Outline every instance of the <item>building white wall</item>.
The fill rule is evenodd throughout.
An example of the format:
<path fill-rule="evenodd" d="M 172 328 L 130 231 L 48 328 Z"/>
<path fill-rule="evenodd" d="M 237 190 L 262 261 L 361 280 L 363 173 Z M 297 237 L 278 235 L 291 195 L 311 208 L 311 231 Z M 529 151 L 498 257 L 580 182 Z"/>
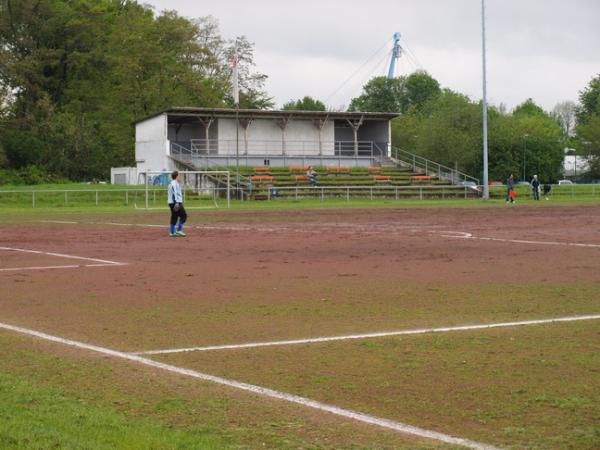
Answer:
<path fill-rule="evenodd" d="M 283 138 L 281 129 L 274 119 L 256 119 L 247 127 L 248 155 L 281 155 Z M 319 155 L 319 130 L 313 124 L 312 120 L 291 120 L 288 124 L 286 130 L 286 155 Z M 235 119 L 218 118 L 219 154 L 224 155 L 233 155 L 236 151 L 236 134 Z M 322 129 L 323 155 L 334 155 L 334 121 L 328 121 Z M 246 150 L 244 128 L 239 126 L 239 148 L 240 154 L 244 154 Z"/>
<path fill-rule="evenodd" d="M 125 184 L 127 185 L 138 184 L 137 169 L 136 167 L 119 167 L 115 168 L 111 168 L 111 184 Z"/>
<path fill-rule="evenodd" d="M 174 164 L 169 157 L 169 142 L 167 138 L 167 116 L 163 114 L 143 121 L 136 124 L 136 132 L 135 155 L 138 172 L 151 171 L 157 171 L 165 169 L 170 170 L 174 168 Z"/>
<path fill-rule="evenodd" d="M 590 166 L 588 158 L 583 156 L 565 155 L 563 162 L 563 172 L 565 176 L 570 176 L 581 175 L 590 170 Z"/>

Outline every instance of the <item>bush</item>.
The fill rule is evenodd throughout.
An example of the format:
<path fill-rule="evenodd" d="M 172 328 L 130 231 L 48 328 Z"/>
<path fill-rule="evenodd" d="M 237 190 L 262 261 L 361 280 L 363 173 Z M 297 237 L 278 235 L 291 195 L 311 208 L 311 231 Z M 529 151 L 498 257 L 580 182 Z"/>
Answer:
<path fill-rule="evenodd" d="M 20 169 L 0 169 L 0 185 L 31 185 L 57 183 L 65 183 L 69 180 L 52 175 L 35 165 L 31 165 Z"/>

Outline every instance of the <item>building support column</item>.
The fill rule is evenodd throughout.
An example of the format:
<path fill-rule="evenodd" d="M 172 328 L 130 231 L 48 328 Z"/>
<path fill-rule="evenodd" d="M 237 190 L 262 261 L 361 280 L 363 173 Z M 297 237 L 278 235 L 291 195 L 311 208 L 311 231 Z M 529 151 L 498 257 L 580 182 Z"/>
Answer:
<path fill-rule="evenodd" d="M 251 123 L 252 123 L 254 119 L 253 117 L 249 117 L 247 118 L 241 118 L 240 117 L 239 122 L 242 126 L 244 130 L 244 154 L 248 156 L 248 129 Z"/>
<path fill-rule="evenodd" d="M 276 122 L 282 132 L 282 155 L 284 156 L 287 154 L 286 147 L 287 138 L 286 133 L 287 127 L 292 118 L 292 114 L 289 114 L 289 115 L 277 120 Z"/>
<path fill-rule="evenodd" d="M 319 147 L 319 155 L 322 156 L 323 152 L 322 131 L 329 118 L 329 114 L 324 118 L 314 119 L 313 121 L 313 125 L 318 129 Z"/>
<path fill-rule="evenodd" d="M 215 119 L 214 117 L 210 117 L 204 118 L 198 117 L 199 122 L 204 126 L 205 134 L 205 145 L 206 155 L 210 154 L 210 137 L 209 139 L 210 134 L 209 132 L 211 126 Z"/>
<path fill-rule="evenodd" d="M 364 116 L 361 116 L 360 119 L 356 120 L 347 119 L 348 124 L 350 125 L 353 130 L 354 146 L 354 156 L 358 158 L 358 130 L 362 124 L 364 120 Z"/>

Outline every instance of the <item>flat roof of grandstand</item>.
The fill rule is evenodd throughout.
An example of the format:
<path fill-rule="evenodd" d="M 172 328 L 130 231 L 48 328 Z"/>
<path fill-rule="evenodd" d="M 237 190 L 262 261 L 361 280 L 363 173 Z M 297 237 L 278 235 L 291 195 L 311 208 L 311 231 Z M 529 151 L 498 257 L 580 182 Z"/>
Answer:
<path fill-rule="evenodd" d="M 187 117 L 194 116 L 231 117 L 235 117 L 236 113 L 241 117 L 251 117 L 256 118 L 260 117 L 271 118 L 284 117 L 327 118 L 331 120 L 340 119 L 358 119 L 362 117 L 365 120 L 390 120 L 401 115 L 400 113 L 375 112 L 349 112 L 327 111 L 308 111 L 286 110 L 267 110 L 249 109 L 217 108 L 185 107 L 171 107 L 157 112 L 132 122 L 135 124 L 160 115 L 165 114 L 172 117 L 181 116 Z"/>

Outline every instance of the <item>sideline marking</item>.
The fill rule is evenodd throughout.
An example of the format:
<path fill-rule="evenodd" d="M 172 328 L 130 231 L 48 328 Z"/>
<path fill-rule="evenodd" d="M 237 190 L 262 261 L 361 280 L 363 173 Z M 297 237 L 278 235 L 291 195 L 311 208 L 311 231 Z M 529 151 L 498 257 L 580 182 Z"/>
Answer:
<path fill-rule="evenodd" d="M 470 233 L 457 231 L 445 231 L 441 232 L 435 231 L 430 231 L 429 234 L 436 234 L 442 237 L 460 239 L 470 239 L 488 241 L 502 242 L 522 244 L 542 245 L 563 246 L 568 246 L 588 248 L 600 248 L 600 244 L 575 243 L 569 242 L 547 241 L 523 240 L 486 237 L 482 237 L 474 236 Z"/>
<path fill-rule="evenodd" d="M 46 223 L 65 224 L 76 224 L 79 223 L 75 221 L 59 220 L 39 220 L 39 222 Z"/>
<path fill-rule="evenodd" d="M 499 450 L 498 448 L 466 439 L 453 436 L 394 421 L 323 403 L 303 397 L 255 385 L 219 377 L 189 369 L 159 362 L 133 354 L 55 336 L 41 332 L 0 322 L 0 328 L 50 341 L 131 361 L 144 365 L 174 373 L 191 377 L 242 390 L 271 398 L 298 404 L 314 409 L 331 413 L 335 415 L 420 437 L 458 445 L 477 450 Z"/>
<path fill-rule="evenodd" d="M 35 270 L 60 269 L 64 269 L 90 267 L 124 266 L 128 264 L 126 263 L 119 262 L 94 258 L 71 255 L 66 254 L 33 250 L 7 247 L 0 247 L 0 251 L 13 251 L 27 253 L 39 254 L 63 258 L 80 260 L 93 262 L 88 264 L 68 265 L 38 266 L 25 267 L 7 268 L 0 268 L 0 272 L 14 271 Z"/>
<path fill-rule="evenodd" d="M 293 345 L 329 342 L 333 341 L 350 340 L 405 335 L 409 335 L 446 332 L 497 328 L 544 324 L 559 322 L 565 322 L 600 319 L 600 314 L 598 315 L 590 315 L 563 317 L 559 318 L 496 323 L 446 327 L 413 329 L 395 331 L 325 337 L 265 342 L 213 346 L 181 348 L 175 349 L 154 350 L 135 352 L 132 354 L 142 355 L 179 353 L 197 351 L 205 351 L 254 348 L 261 347 Z"/>
<path fill-rule="evenodd" d="M 325 231 L 334 231 L 344 233 L 358 233 L 378 235 L 392 232 L 407 231 L 417 232 L 425 229 L 438 228 L 442 225 L 395 225 L 391 227 L 381 228 L 379 223 L 372 226 L 359 224 L 359 225 L 344 223 L 338 224 L 324 223 L 312 225 L 308 227 L 280 226 L 274 227 L 239 225 L 190 225 L 189 227 L 193 229 L 206 230 L 265 232 L 271 233 L 276 232 L 289 232 L 319 234 Z M 39 220 L 38 222 L 46 223 L 67 224 L 104 225 L 130 227 L 144 227 L 163 228 L 167 229 L 169 225 L 155 224 L 131 223 L 109 222 L 84 222 L 53 220 Z"/>

